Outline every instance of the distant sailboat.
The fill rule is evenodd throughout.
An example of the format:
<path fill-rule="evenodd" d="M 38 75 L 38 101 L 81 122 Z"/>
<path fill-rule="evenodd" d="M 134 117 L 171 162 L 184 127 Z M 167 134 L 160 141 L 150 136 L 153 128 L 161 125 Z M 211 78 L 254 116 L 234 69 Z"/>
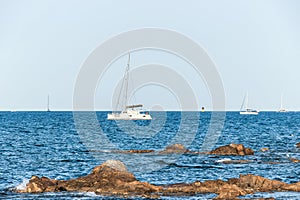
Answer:
<path fill-rule="evenodd" d="M 47 112 L 50 112 L 49 103 L 50 103 L 49 96 L 48 94 L 47 103 Z"/>
<path fill-rule="evenodd" d="M 283 106 L 283 95 L 281 95 L 281 102 L 280 109 L 277 111 L 282 113 L 283 112 L 287 112 L 287 111 Z"/>
<path fill-rule="evenodd" d="M 152 118 L 148 112 L 144 112 L 141 110 L 143 106 L 142 104 L 138 104 L 136 105 L 122 105 L 122 111 L 120 112 L 113 112 L 108 114 L 107 117 L 108 120 L 151 120 Z M 128 61 L 124 77 L 121 90 L 119 96 L 117 105 L 119 105 L 121 96 L 123 96 L 124 100 L 123 102 L 127 103 L 128 99 L 128 87 L 129 77 L 130 59 L 130 55 L 129 53 Z M 124 96 L 120 94 L 122 94 L 122 92 L 124 92 Z"/>
<path fill-rule="evenodd" d="M 242 115 L 258 115 L 259 111 L 256 111 L 258 110 L 248 108 L 248 92 L 247 92 L 243 100 L 243 102 L 241 106 L 240 113 Z"/>

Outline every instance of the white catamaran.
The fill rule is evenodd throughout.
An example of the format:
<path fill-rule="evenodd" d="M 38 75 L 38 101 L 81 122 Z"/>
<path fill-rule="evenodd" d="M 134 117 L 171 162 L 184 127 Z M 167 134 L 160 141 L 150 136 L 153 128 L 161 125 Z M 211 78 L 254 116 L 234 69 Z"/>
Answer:
<path fill-rule="evenodd" d="M 240 114 L 243 115 L 258 115 L 259 111 L 254 109 L 248 108 L 248 93 L 246 93 L 245 97 L 244 97 L 242 105 L 240 111 L 241 109 Z"/>
<path fill-rule="evenodd" d="M 123 106 L 122 111 L 117 112 L 113 112 L 107 115 L 107 119 L 110 120 L 151 120 L 152 118 L 149 113 L 142 110 L 143 105 L 142 104 L 138 104 L 136 105 L 127 105 Z M 129 79 L 130 59 L 130 53 L 129 56 L 128 61 L 124 76 L 122 85 L 117 104 L 118 105 L 120 104 L 120 100 L 122 92 L 124 92 L 124 100 L 125 104 L 127 103 L 128 99 L 128 85 Z"/>

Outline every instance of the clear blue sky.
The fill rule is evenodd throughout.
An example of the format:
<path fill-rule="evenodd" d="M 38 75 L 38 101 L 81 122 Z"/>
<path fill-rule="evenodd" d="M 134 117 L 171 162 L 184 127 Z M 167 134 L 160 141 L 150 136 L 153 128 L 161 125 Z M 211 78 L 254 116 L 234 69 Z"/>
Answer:
<path fill-rule="evenodd" d="M 45 0 L 41 1 L 1 0 L 0 6 L 0 110 L 44 110 L 47 103 L 47 95 L 51 94 L 51 106 L 53 110 L 71 110 L 74 86 L 80 67 L 91 51 L 104 41 L 112 36 L 122 32 L 145 27 L 154 27 L 172 29 L 188 36 L 204 47 L 209 55 L 214 61 L 223 81 L 226 97 L 226 110 L 239 110 L 245 92 L 249 91 L 249 103 L 252 107 L 262 110 L 277 110 L 280 104 L 280 96 L 283 92 L 285 107 L 290 110 L 300 110 L 300 1 L 296 0 L 229 0 L 225 1 L 213 0 L 202 1 L 154 0 L 149 1 L 133 0 L 109 0 L 105 1 L 87 0 Z M 110 100 L 104 95 L 96 93 L 96 106 L 100 109 L 108 109 Z M 201 94 L 203 83 L 193 87 L 199 89 L 198 97 L 204 106 L 210 107 L 210 97 L 205 92 Z M 173 97 L 163 94 L 163 90 L 157 89 L 165 99 L 160 102 L 167 109 L 176 109 L 176 104 L 168 108 L 168 99 Z M 146 103 L 148 107 L 155 102 L 148 99 Z M 148 95 L 151 99 L 151 91 L 156 88 L 149 88 Z M 136 65 L 143 64 L 142 60 L 136 61 Z M 197 84 L 197 80 L 191 80 L 191 84 Z"/>

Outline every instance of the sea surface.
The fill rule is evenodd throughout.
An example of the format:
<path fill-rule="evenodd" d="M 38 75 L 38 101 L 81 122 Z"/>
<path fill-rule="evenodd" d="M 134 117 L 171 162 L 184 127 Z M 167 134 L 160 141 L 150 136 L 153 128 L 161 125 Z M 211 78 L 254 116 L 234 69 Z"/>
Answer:
<path fill-rule="evenodd" d="M 257 116 L 249 116 L 241 115 L 237 112 L 216 113 L 206 112 L 150 112 L 153 118 L 152 122 L 146 121 L 109 121 L 105 119 L 108 112 L 87 113 L 57 112 L 0 112 L 0 199 L 115 199 L 115 197 L 104 197 L 91 193 L 68 193 L 18 194 L 14 192 L 14 188 L 24 188 L 26 184 L 32 175 L 44 176 L 54 179 L 66 180 L 86 175 L 96 166 L 110 159 L 118 159 L 124 162 L 130 171 L 134 173 L 137 179 L 155 184 L 190 183 L 197 180 L 201 181 L 218 179 L 225 180 L 249 173 L 288 183 L 300 182 L 300 163 L 291 163 L 289 157 L 300 159 L 300 150 L 294 145 L 300 141 L 300 112 L 277 113 L 273 112 L 262 112 Z M 151 149 L 159 151 L 174 143 L 183 143 L 190 151 L 203 151 L 232 143 L 241 143 L 255 151 L 255 155 L 243 157 L 237 156 L 194 155 L 167 155 L 155 153 L 145 154 L 124 154 L 121 150 L 138 149 Z M 258 193 L 246 196 L 247 198 L 274 197 L 278 199 L 300 199 L 300 193 L 292 192 L 277 192 L 275 193 Z M 216 194 L 198 194 L 194 196 L 178 197 L 177 199 L 213 199 Z M 222 161 L 228 159 L 236 160 L 247 159 L 250 163 L 238 164 L 223 164 Z M 261 148 L 269 148 L 269 151 L 261 152 Z M 162 199 L 174 199 L 174 197 L 162 197 Z"/>

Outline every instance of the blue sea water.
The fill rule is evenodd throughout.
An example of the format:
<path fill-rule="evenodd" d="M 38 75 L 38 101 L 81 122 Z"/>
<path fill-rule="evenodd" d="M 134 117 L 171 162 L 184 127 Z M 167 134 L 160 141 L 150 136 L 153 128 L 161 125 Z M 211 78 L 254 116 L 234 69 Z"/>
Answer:
<path fill-rule="evenodd" d="M 279 180 L 288 183 L 300 182 L 300 164 L 290 162 L 289 157 L 300 159 L 300 151 L 296 148 L 295 144 L 300 141 L 300 112 L 281 113 L 271 112 L 262 112 L 257 116 L 247 116 L 241 115 L 237 112 L 227 112 L 224 123 L 213 119 L 211 112 L 200 113 L 196 112 L 150 112 L 153 117 L 153 121 L 137 121 L 119 122 L 106 120 L 107 112 L 96 112 L 97 124 L 91 122 L 88 115 L 82 114 L 80 124 L 75 120 L 72 112 L 0 112 L 0 199 L 114 199 L 114 197 L 104 197 L 91 193 L 66 193 L 20 194 L 14 193 L 13 188 L 23 187 L 32 175 L 44 176 L 55 179 L 65 180 L 86 175 L 96 166 L 109 159 L 121 159 L 140 181 L 145 181 L 155 184 L 190 183 L 190 182 L 220 179 L 225 180 L 249 173 L 263 176 L 267 178 Z M 241 143 L 255 151 L 255 155 L 243 157 L 236 156 L 196 155 L 187 154 L 183 155 L 167 155 L 155 153 L 149 154 L 128 154 L 120 153 L 119 150 L 137 149 L 151 149 L 159 151 L 164 149 L 168 145 L 177 142 L 185 144 L 187 148 L 193 151 L 201 151 L 203 145 L 207 142 L 204 138 L 208 135 L 210 130 L 215 131 L 216 143 L 212 143 L 214 148 L 232 143 Z M 290 192 L 258 193 L 246 197 L 274 197 L 278 199 L 300 199 L 300 193 Z M 178 197 L 178 199 L 209 199 L 214 198 L 216 194 L 198 194 L 194 196 Z M 248 159 L 250 163 L 238 164 L 224 164 L 219 161 L 223 159 Z M 220 130 L 215 129 L 214 124 L 223 125 Z M 261 152 L 260 148 L 269 148 L 268 152 Z M 174 199 L 174 197 L 162 197 L 166 199 Z"/>

